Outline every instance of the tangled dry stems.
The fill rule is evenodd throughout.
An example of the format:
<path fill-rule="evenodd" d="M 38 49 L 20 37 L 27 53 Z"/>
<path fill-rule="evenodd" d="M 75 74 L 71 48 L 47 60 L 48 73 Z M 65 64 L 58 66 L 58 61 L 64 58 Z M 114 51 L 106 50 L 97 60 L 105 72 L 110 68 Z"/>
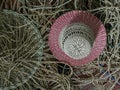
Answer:
<path fill-rule="evenodd" d="M 120 52 L 120 39 L 119 41 L 120 35 L 120 23 L 119 25 L 120 19 L 120 2 L 116 0 L 88 0 L 86 3 L 86 0 L 42 0 L 35 0 L 34 2 L 29 0 L 25 0 L 19 1 L 21 0 L 15 0 L 14 4 L 18 4 L 17 5 L 6 7 L 9 5 L 4 0 L 1 5 L 1 9 L 3 8 L 10 9 L 14 10 L 20 13 L 24 16 L 27 16 L 36 26 L 39 30 L 42 35 L 42 37 L 45 42 L 45 46 L 43 55 L 41 63 L 39 66 L 39 70 L 33 75 L 31 79 L 22 85 L 16 88 L 16 90 L 34 90 L 35 88 L 39 88 L 42 90 L 80 90 L 85 86 L 92 83 L 98 86 L 98 88 L 105 89 L 107 84 L 103 84 L 107 82 L 111 83 L 109 87 L 112 90 L 118 82 L 120 77 L 119 74 L 120 70 L 119 66 Z M 65 74 L 65 68 L 66 64 L 64 62 L 60 69 L 62 68 L 62 73 L 58 72 L 58 66 L 61 62 L 56 61 L 52 55 L 50 51 L 47 43 L 48 39 L 48 34 L 51 26 L 56 18 L 57 18 L 62 14 L 66 12 L 72 10 L 76 10 L 74 9 L 81 10 L 86 10 L 94 14 L 100 18 L 103 22 L 106 27 L 107 35 L 107 45 L 105 49 L 98 59 L 93 62 L 87 65 L 80 67 L 72 67 L 68 65 L 70 71 L 69 74 Z M 116 80 L 112 81 L 110 80 L 112 79 L 107 79 L 113 76 L 114 76 Z M 105 77 L 105 76 L 108 71 L 109 75 Z M 89 71 L 91 67 L 93 71 Z M 101 74 L 102 71 L 106 71 L 105 72 Z M 7 5 L 5 7 L 4 3 L 5 4 Z M 97 87 L 94 89 L 96 90 Z M 83 76 L 87 75 L 86 76 L 86 77 Z M 103 85 L 103 87 L 100 86 Z"/>

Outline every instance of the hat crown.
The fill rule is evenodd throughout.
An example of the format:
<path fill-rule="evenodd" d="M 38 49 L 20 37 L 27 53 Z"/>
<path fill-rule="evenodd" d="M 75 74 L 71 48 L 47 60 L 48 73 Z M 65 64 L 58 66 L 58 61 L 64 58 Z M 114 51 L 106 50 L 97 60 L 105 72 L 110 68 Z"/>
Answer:
<path fill-rule="evenodd" d="M 80 59 L 86 57 L 88 55 L 89 55 L 90 52 L 94 41 L 94 34 L 90 27 L 89 27 L 86 25 L 82 23 L 73 23 L 69 25 L 62 29 L 59 37 L 59 44 L 61 48 L 65 53 L 66 54 L 70 57 L 74 59 Z"/>

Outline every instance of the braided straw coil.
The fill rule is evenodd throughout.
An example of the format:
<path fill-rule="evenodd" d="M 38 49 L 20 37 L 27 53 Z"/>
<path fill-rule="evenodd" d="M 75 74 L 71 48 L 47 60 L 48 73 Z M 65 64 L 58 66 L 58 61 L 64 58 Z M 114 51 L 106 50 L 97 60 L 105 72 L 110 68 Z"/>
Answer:
<path fill-rule="evenodd" d="M 104 27 L 102 23 L 98 18 L 87 12 L 83 11 L 79 11 L 75 10 L 77 11 L 72 11 L 65 14 L 59 17 L 52 26 L 49 35 L 49 45 L 51 50 L 53 54 L 58 60 L 68 63 L 73 66 L 80 66 L 88 63 L 94 60 L 98 57 L 103 50 L 106 44 L 106 32 Z"/>
<path fill-rule="evenodd" d="M 36 71 L 37 70 L 40 63 L 41 58 L 43 51 L 43 42 L 40 35 L 39 31 L 35 28 L 34 24 L 25 17 L 24 16 L 12 11 L 6 10 L 2 11 L 0 11 L 0 90 L 9 90 L 17 87 L 20 86 L 26 82 L 26 81 L 32 77 L 32 76 Z"/>

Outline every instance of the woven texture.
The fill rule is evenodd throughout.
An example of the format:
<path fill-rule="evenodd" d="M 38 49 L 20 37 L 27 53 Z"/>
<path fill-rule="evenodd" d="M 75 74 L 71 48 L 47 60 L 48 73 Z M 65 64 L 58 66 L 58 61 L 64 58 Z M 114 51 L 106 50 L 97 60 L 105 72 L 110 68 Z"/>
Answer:
<path fill-rule="evenodd" d="M 88 27 L 87 26 L 87 25 L 80 23 L 74 23 L 64 28 L 61 32 L 59 38 L 59 44 L 64 52 L 69 56 L 74 59 L 80 59 L 87 56 L 87 54 L 88 56 L 91 50 L 91 48 L 93 44 L 94 38 L 94 34 L 90 28 Z"/>
<path fill-rule="evenodd" d="M 0 12 L 0 90 L 11 90 L 9 89 L 15 88 L 22 85 L 28 80 L 29 80 L 36 71 L 39 65 L 41 58 L 43 50 L 43 42 L 40 35 L 38 31 L 34 26 L 32 22 L 31 22 L 25 17 L 15 12 L 6 10 L 7 11 Z"/>
<path fill-rule="evenodd" d="M 94 60 L 98 57 L 103 50 L 106 44 L 106 32 L 104 26 L 98 18 L 87 12 L 81 11 L 72 11 L 65 14 L 58 18 L 52 26 L 51 29 L 49 36 L 49 45 L 51 50 L 53 54 L 58 60 L 68 63 L 73 66 L 78 66 L 86 64 Z M 73 32 L 77 34 L 73 34 L 69 36 L 70 33 L 74 33 Z M 79 33 L 77 33 L 75 32 L 79 31 Z M 74 29 L 70 29 L 73 28 L 74 26 Z M 76 24 L 77 22 L 78 24 L 78 25 Z M 81 47 L 82 49 L 79 48 Z M 84 46 L 83 44 L 84 42 Z M 79 51 L 80 49 L 80 53 Z M 72 44 L 69 44 L 70 43 Z M 73 47 L 74 46 L 76 47 Z"/>

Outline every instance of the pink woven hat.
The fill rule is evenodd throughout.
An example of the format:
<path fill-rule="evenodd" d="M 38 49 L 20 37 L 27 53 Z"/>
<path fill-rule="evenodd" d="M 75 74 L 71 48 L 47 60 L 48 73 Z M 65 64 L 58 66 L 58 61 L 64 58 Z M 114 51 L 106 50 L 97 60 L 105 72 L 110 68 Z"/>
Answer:
<path fill-rule="evenodd" d="M 66 12 L 68 13 L 64 14 L 58 18 L 52 26 L 49 35 L 49 45 L 52 52 L 55 58 L 56 58 L 60 61 L 65 62 L 73 66 L 80 66 L 88 63 L 96 59 L 100 54 L 103 50 L 106 44 L 106 31 L 104 26 L 100 20 L 98 18 L 91 14 L 87 12 L 83 11 L 75 10 L 77 11 Z"/>

